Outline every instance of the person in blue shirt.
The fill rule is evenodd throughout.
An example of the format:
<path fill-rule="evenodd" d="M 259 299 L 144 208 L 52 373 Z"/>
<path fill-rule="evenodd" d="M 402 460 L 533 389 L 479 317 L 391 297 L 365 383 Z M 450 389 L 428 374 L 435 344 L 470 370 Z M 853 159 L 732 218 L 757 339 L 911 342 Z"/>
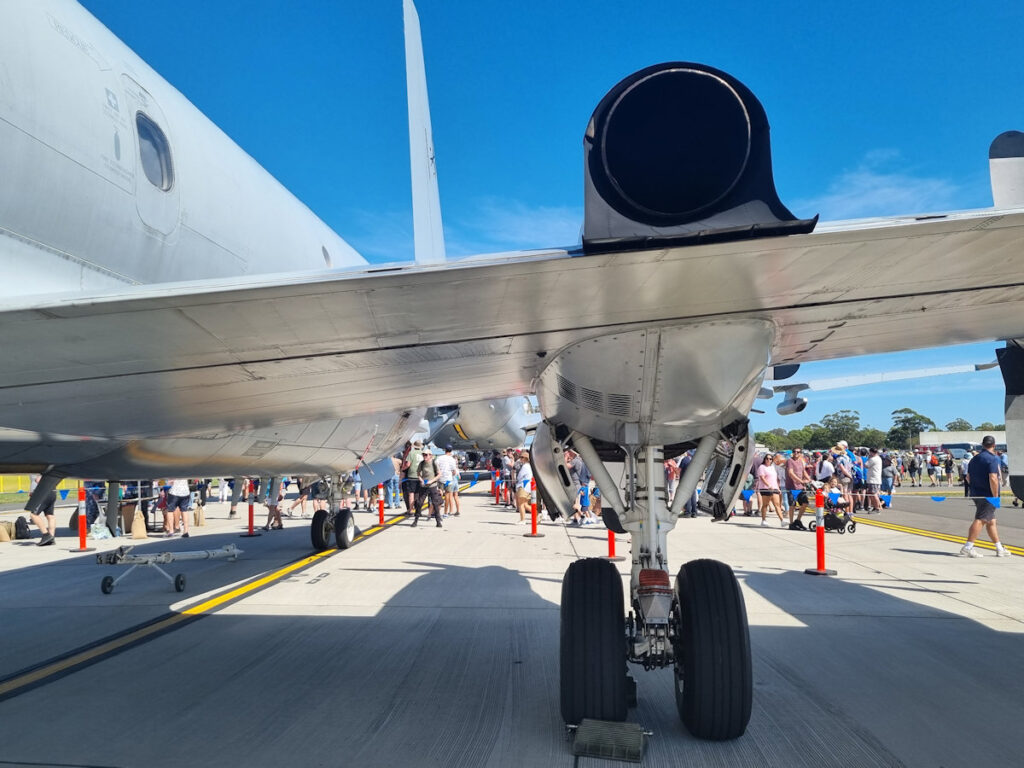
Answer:
<path fill-rule="evenodd" d="M 968 464 L 967 479 L 970 495 L 976 506 L 976 513 L 969 530 L 967 541 L 958 554 L 964 557 L 978 558 L 983 556 L 973 546 L 983 526 L 996 548 L 996 557 L 1007 557 L 1011 554 L 1001 543 L 998 536 L 994 505 L 989 499 L 999 497 L 1001 484 L 1001 464 L 995 450 L 995 438 L 987 434 L 982 441 L 982 450 Z"/>

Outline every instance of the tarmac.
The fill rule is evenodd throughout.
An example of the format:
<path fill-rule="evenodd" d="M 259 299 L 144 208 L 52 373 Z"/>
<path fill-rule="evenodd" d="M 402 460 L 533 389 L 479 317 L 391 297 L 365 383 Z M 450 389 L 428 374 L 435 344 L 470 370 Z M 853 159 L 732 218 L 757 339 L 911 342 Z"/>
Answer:
<path fill-rule="evenodd" d="M 491 504 L 484 483 L 463 494 L 463 512 L 438 529 L 429 520 L 412 529 L 408 520 L 386 510 L 387 525 L 379 527 L 376 512 L 356 512 L 362 536 L 350 550 L 311 554 L 308 520 L 285 519 L 285 530 L 242 539 L 243 523 L 226 519 L 226 504 L 208 504 L 205 524 L 188 538 L 89 541 L 98 552 L 78 553 L 78 541 L 63 527 L 56 546 L 36 547 L 35 541 L 0 544 L 0 765 L 51 766 L 613 766 L 633 764 L 573 756 L 558 707 L 559 598 L 562 574 L 573 558 L 607 554 L 607 533 L 602 526 L 568 528 L 545 521 L 541 538 L 527 538 L 514 513 Z M 669 538 L 674 568 L 688 559 L 711 556 L 733 566 L 741 583 L 749 614 L 754 676 L 754 708 L 746 735 L 729 743 L 693 739 L 677 719 L 670 672 L 635 669 L 639 701 L 628 717 L 651 731 L 642 766 L 959 766 L 1023 764 L 1019 735 L 1024 712 L 1024 557 L 956 558 L 960 543 L 870 524 L 874 522 L 962 537 L 970 518 L 953 488 L 945 502 L 897 497 L 893 509 L 871 517 L 851 535 L 826 534 L 827 562 L 835 578 L 804 575 L 815 563 L 815 537 L 740 516 L 716 525 L 709 518 L 681 519 Z M 135 553 L 213 549 L 232 542 L 244 551 L 240 559 L 169 563 L 167 570 L 188 577 L 182 594 L 149 569 L 137 569 L 108 595 L 99 590 L 102 576 L 123 574 L 125 566 L 97 565 L 96 553 L 136 543 Z M 1020 510 L 1003 509 L 999 523 L 1007 544 L 1023 544 Z M 619 536 L 618 554 L 628 554 L 628 537 Z M 628 582 L 628 560 L 617 567 Z"/>

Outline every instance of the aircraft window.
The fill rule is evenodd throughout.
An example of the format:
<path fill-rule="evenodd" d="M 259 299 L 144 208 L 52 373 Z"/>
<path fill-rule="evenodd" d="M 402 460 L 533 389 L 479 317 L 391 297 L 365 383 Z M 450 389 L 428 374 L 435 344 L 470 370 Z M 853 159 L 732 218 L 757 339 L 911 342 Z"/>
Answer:
<path fill-rule="evenodd" d="M 169 145 L 166 136 L 156 123 L 139 111 L 136 116 L 141 159 L 144 172 L 149 181 L 155 186 L 162 190 L 167 191 L 173 186 L 173 173 Z"/>

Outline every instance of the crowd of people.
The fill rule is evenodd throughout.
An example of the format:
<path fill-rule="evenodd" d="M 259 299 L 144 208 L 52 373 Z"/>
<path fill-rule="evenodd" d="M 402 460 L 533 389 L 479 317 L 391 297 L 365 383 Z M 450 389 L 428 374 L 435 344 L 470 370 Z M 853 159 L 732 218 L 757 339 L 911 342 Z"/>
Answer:
<path fill-rule="evenodd" d="M 769 527 L 769 513 L 777 518 L 781 527 L 796 530 L 806 530 L 802 517 L 810 509 L 811 494 L 821 490 L 830 507 L 849 521 L 856 511 L 877 512 L 890 507 L 894 489 L 906 484 L 912 487 L 924 487 L 923 477 L 928 476 L 928 487 L 959 487 L 976 504 L 976 517 L 960 555 L 968 557 L 981 557 L 973 545 L 982 527 L 987 530 L 999 557 L 1010 555 L 998 539 L 993 500 L 1009 482 L 1009 468 L 1005 452 L 996 450 L 994 437 L 985 436 L 980 450 L 966 450 L 958 460 L 951 453 L 886 451 L 875 448 L 850 448 L 845 440 L 826 450 L 806 452 L 800 448 L 774 453 L 766 451 L 755 452 L 742 496 L 744 516 L 760 515 L 762 527 Z"/>
<path fill-rule="evenodd" d="M 494 454 L 487 463 L 498 489 L 496 504 L 503 504 L 506 509 L 514 508 L 518 514 L 517 524 L 527 525 L 531 522 L 529 518 L 531 505 L 536 498 L 539 512 L 543 511 L 543 501 L 536 493 L 529 451 L 524 448 L 509 448 Z M 573 489 L 572 514 L 568 520 L 568 525 L 581 527 L 595 525 L 601 522 L 601 494 L 588 468 L 577 452 L 567 449 L 563 455 L 566 471 Z"/>
<path fill-rule="evenodd" d="M 959 457 L 930 450 L 893 451 L 851 446 L 843 439 L 827 450 L 754 451 L 742 495 L 742 515 L 760 518 L 760 526 L 769 528 L 771 518 L 783 528 L 805 530 L 804 520 L 819 489 L 828 500 L 828 509 L 849 520 L 857 511 L 878 512 L 890 506 L 895 487 L 941 487 L 961 486 L 979 508 L 961 555 L 979 557 L 972 544 L 983 527 L 989 532 L 1000 556 L 1008 554 L 998 540 L 992 499 L 1008 484 L 1009 470 L 1006 454 L 996 449 L 993 437 L 988 436 L 980 450 L 966 451 Z M 465 457 L 458 457 L 449 444 L 440 455 L 420 440 L 413 440 L 391 458 L 393 473 L 379 487 L 364 488 L 358 468 L 343 478 L 341 487 L 333 489 L 343 507 L 376 509 L 381 500 L 391 510 L 403 508 L 416 527 L 424 516 L 442 528 L 444 518 L 461 515 L 459 488 Z M 332 493 L 329 479 L 299 476 L 280 482 L 273 480 L 261 493 L 260 478 L 221 478 L 216 482 L 220 502 L 232 501 L 228 518 L 237 517 L 236 505 L 245 493 L 266 503 L 268 514 L 264 531 L 283 529 L 282 510 L 286 487 L 294 482 L 298 494 L 283 514 L 293 518 L 296 508 L 307 518 L 307 502 L 314 512 L 326 508 Z M 175 479 L 123 487 L 121 492 L 144 503 L 146 512 L 162 512 L 164 535 L 190 537 L 189 514 L 197 500 L 201 508 L 214 484 L 213 479 Z M 544 504 L 536 493 L 528 449 L 508 448 L 483 459 L 500 490 L 495 500 L 518 513 L 517 524 L 528 525 L 531 503 Z M 601 492 L 584 460 L 569 448 L 564 453 L 565 468 L 573 488 L 572 514 L 567 524 L 587 527 L 601 522 Z M 690 451 L 664 460 L 666 498 L 670 505 L 694 453 Z M 40 546 L 54 542 L 53 498 L 32 519 L 42 533 Z M 86 499 L 87 521 L 91 526 L 98 514 L 101 495 L 89 490 Z M 697 489 L 681 506 L 681 517 L 697 517 Z"/>

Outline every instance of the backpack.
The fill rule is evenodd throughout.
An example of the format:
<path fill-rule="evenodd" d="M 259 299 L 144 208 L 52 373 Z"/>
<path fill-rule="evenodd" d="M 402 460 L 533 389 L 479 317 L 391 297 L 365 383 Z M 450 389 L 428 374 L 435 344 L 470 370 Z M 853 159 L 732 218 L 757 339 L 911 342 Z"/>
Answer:
<path fill-rule="evenodd" d="M 24 516 L 19 516 L 15 522 L 14 527 L 15 536 L 13 537 L 17 540 L 27 539 L 31 538 L 31 531 L 28 522 Z"/>
<path fill-rule="evenodd" d="M 930 464 L 933 466 L 938 466 L 939 462 L 938 458 L 934 455 L 932 455 L 930 459 Z"/>

